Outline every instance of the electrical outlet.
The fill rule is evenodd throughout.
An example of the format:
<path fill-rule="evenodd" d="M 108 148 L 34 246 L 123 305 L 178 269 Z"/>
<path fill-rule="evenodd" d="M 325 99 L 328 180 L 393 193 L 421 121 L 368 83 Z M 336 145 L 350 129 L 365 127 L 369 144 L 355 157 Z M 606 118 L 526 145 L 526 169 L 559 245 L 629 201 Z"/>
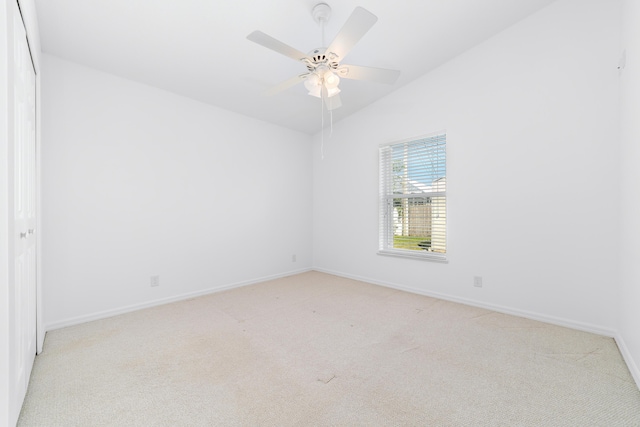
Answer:
<path fill-rule="evenodd" d="M 474 287 L 482 287 L 483 285 L 482 281 L 482 277 L 480 276 L 474 276 Z"/>
<path fill-rule="evenodd" d="M 159 276 L 157 275 L 150 277 L 150 285 L 151 287 L 155 287 L 159 286 Z"/>
<path fill-rule="evenodd" d="M 292 257 L 292 262 L 296 262 L 296 254 L 293 254 Z"/>

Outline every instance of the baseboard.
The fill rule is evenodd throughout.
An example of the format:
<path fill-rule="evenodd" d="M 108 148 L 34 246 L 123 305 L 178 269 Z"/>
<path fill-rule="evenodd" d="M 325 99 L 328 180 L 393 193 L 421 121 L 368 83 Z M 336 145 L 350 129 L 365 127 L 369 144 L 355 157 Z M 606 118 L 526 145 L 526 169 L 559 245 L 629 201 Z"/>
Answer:
<path fill-rule="evenodd" d="M 629 370 L 631 374 L 634 379 L 637 386 L 640 390 L 640 370 L 627 346 L 625 341 L 622 336 L 618 333 L 614 338 L 618 347 Z"/>
<path fill-rule="evenodd" d="M 49 331 L 101 319 L 111 317 L 130 312 L 184 300 L 227 290 L 290 276 L 307 272 L 313 270 L 310 268 L 291 271 L 279 274 L 271 275 L 245 281 L 232 283 L 174 296 L 145 302 L 103 311 L 71 318 L 46 324 L 44 330 Z"/>
<path fill-rule="evenodd" d="M 590 324 L 524 310 L 520 310 L 470 299 L 458 297 L 452 295 L 436 292 L 427 291 L 393 283 L 356 275 L 320 268 L 314 267 L 313 270 L 342 277 L 365 282 L 382 286 L 422 295 L 485 309 L 538 321 L 555 325 L 592 333 L 613 338 L 616 336 L 616 331 L 611 329 L 605 328 Z"/>

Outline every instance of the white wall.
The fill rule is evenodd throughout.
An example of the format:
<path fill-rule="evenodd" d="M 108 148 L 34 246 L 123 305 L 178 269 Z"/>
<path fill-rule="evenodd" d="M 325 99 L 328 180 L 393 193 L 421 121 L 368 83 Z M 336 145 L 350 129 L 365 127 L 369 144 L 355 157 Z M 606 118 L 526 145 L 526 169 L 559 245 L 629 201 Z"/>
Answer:
<path fill-rule="evenodd" d="M 333 137 L 325 142 L 325 159 L 320 158 L 320 134 L 314 137 L 314 266 L 321 270 L 487 306 L 612 335 L 616 327 L 618 162 L 618 72 L 620 5 L 616 0 L 560 0 L 353 116 L 334 125 Z M 445 129 L 448 135 L 448 264 L 378 256 L 378 145 Z M 484 288 L 473 288 L 473 276 L 483 276 Z"/>
<path fill-rule="evenodd" d="M 43 273 L 47 282 L 44 297 L 46 325 L 52 328 L 172 298 L 286 274 L 311 268 L 311 137 L 123 79 L 50 56 L 43 55 Z M 160 287 L 150 288 L 150 275 L 160 275 Z M 292 254 L 297 254 L 297 263 L 292 262 Z"/>
<path fill-rule="evenodd" d="M 640 4 L 637 0 L 623 0 L 623 47 L 626 51 L 626 66 L 621 73 L 621 201 L 620 209 L 621 240 L 621 290 L 619 326 L 619 344 L 637 384 L 640 384 L 640 268 L 638 261 L 640 257 L 640 195 L 639 191 L 640 173 Z"/>

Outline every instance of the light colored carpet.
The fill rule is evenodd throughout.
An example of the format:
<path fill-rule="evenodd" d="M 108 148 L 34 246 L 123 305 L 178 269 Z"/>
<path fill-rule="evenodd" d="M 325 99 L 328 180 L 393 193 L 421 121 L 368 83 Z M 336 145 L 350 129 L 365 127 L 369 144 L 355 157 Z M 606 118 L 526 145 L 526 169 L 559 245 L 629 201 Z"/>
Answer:
<path fill-rule="evenodd" d="M 476 426 L 640 426 L 640 394 L 612 339 L 315 272 L 311 272 L 49 332 L 43 353 L 37 358 L 20 420 L 19 426 Z"/>

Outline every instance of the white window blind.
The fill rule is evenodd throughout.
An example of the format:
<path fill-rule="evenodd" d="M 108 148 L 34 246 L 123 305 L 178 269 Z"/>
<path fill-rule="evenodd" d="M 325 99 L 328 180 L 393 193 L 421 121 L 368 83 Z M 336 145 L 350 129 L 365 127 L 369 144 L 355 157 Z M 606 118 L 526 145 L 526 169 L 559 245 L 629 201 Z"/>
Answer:
<path fill-rule="evenodd" d="M 427 258 L 442 261 L 446 259 L 446 134 L 441 133 L 385 145 L 380 147 L 380 212 L 379 253 L 393 255 Z"/>

